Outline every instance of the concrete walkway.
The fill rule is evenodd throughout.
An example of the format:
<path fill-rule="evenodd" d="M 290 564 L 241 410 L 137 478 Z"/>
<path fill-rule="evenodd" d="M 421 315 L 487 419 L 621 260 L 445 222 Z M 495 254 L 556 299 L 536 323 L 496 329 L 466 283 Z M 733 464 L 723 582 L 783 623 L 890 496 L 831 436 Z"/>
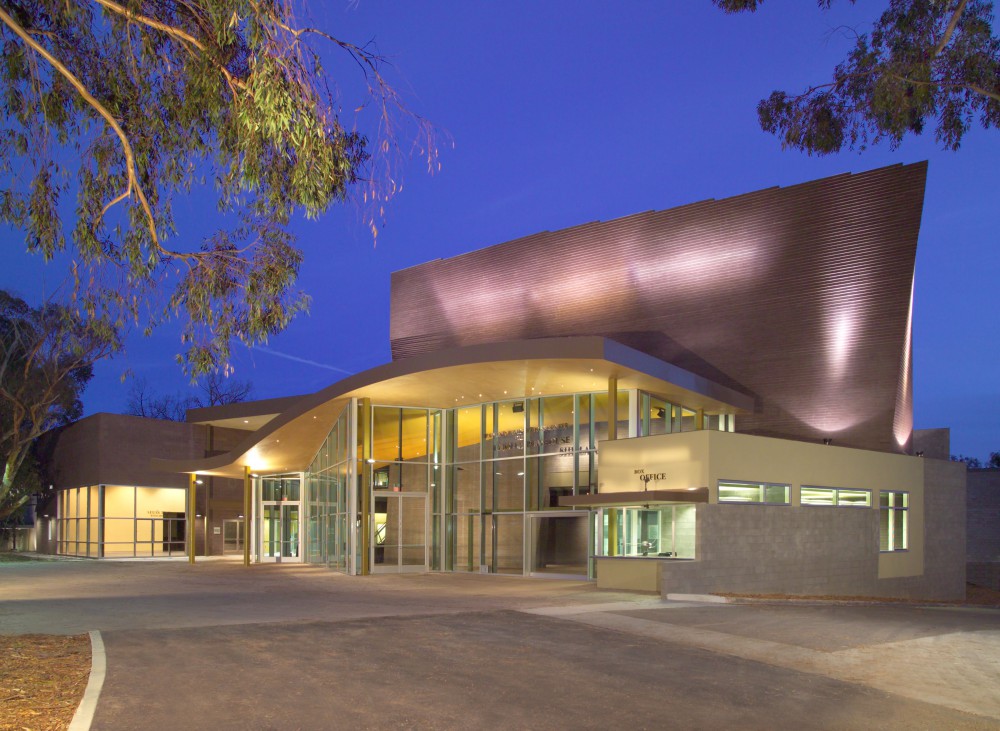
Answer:
<path fill-rule="evenodd" d="M 313 567 L 244 566 L 228 563 L 75 562 L 0 564 L 0 632 L 7 634 L 102 632 L 107 651 L 107 677 L 94 718 L 93 729 L 325 729 L 350 724 L 363 728 L 606 728 L 611 725 L 653 728 L 1000 729 L 1000 611 L 885 605 L 881 606 L 704 605 L 661 601 L 658 597 L 599 592 L 589 583 L 471 575 L 344 576 Z"/>

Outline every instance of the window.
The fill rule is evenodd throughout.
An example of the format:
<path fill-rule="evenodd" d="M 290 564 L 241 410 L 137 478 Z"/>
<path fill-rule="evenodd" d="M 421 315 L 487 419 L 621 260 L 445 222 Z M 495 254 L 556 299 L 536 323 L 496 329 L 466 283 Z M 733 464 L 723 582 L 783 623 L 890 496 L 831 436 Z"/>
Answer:
<path fill-rule="evenodd" d="M 880 491 L 880 551 L 897 551 L 908 550 L 908 492 Z"/>
<path fill-rule="evenodd" d="M 871 507 L 871 492 L 867 490 L 819 487 L 803 485 L 801 489 L 801 505 L 809 505 L 851 507 Z"/>
<path fill-rule="evenodd" d="M 718 502 L 770 504 L 789 504 L 790 485 L 784 484 L 720 480 L 718 484 Z"/>
<path fill-rule="evenodd" d="M 603 532 L 604 540 L 601 555 L 610 556 L 676 558 L 695 558 L 696 509 L 695 505 L 683 505 L 610 508 L 603 510 Z"/>

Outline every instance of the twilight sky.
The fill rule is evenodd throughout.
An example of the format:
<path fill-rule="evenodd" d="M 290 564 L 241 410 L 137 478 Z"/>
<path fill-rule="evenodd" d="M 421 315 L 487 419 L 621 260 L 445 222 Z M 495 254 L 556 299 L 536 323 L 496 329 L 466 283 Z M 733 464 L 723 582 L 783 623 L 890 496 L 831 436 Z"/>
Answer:
<path fill-rule="evenodd" d="M 389 77 L 403 91 L 411 107 L 438 127 L 442 141 L 441 171 L 430 177 L 418 156 L 402 169 L 404 188 L 392 201 L 375 247 L 356 207 L 346 206 L 317 221 L 293 224 L 306 257 L 299 283 L 312 297 L 311 313 L 296 320 L 286 332 L 253 351 L 239 345 L 233 362 L 237 377 L 253 381 L 256 399 L 312 392 L 344 376 L 389 361 L 389 272 L 531 234 L 849 172 L 859 172 L 899 162 L 930 161 L 916 272 L 914 326 L 914 390 L 916 427 L 952 427 L 952 452 L 983 458 L 1000 449 L 1000 323 L 995 292 L 1000 263 L 996 216 L 1000 176 L 1000 131 L 972 131 L 957 154 L 940 150 L 931 133 L 908 139 L 895 152 L 887 146 L 819 158 L 785 150 L 757 127 L 755 103 L 774 89 L 796 91 L 825 80 L 851 44 L 839 27 L 865 28 L 884 3 L 838 4 L 828 13 L 803 0 L 769 0 L 757 14 L 726 16 L 707 0 L 672 2 L 545 0 L 389 2 L 384 0 L 312 0 L 313 21 L 331 34 L 360 44 L 373 39 L 394 65 Z M 121 382 L 125 369 L 145 377 L 160 394 L 181 391 L 188 385 L 172 356 L 181 348 L 176 329 L 163 328 L 149 338 L 131 337 L 124 356 L 100 365 L 84 399 L 87 413 L 124 411 L 129 381 Z M 4 230 L 5 248 L 0 285 L 36 302 L 66 274 L 28 258 L 19 233 Z M 211 212 L 194 198 L 174 204 L 182 234 L 200 237 L 212 231 Z M 347 127 L 359 102 L 354 68 L 342 59 L 327 68 L 342 88 Z"/>

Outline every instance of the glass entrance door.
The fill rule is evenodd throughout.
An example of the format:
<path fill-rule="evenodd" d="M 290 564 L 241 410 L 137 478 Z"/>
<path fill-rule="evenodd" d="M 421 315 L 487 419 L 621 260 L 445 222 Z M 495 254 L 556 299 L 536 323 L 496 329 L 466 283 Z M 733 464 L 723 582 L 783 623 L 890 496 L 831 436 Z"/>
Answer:
<path fill-rule="evenodd" d="M 225 519 L 223 522 L 223 555 L 242 554 L 244 549 L 244 521 L 241 519 Z"/>
<path fill-rule="evenodd" d="M 426 494 L 391 493 L 383 494 L 375 492 L 373 497 L 372 546 L 371 564 L 374 572 L 396 573 L 410 571 L 425 571 L 427 563 L 427 535 Z"/>
<path fill-rule="evenodd" d="M 264 503 L 262 507 L 260 559 L 265 562 L 299 562 L 301 558 L 300 531 L 300 512 L 298 503 L 280 503 L 272 504 Z"/>

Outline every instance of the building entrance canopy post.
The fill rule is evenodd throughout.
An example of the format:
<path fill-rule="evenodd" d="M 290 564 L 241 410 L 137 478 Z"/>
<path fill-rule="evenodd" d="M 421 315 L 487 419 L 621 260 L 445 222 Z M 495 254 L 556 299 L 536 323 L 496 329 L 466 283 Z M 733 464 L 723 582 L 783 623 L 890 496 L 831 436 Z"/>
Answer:
<path fill-rule="evenodd" d="M 196 541 L 194 528 L 195 522 L 196 488 L 199 481 L 197 473 L 190 473 L 189 478 L 188 497 L 186 507 L 186 530 L 188 563 L 195 564 L 195 557 Z"/>
<path fill-rule="evenodd" d="M 244 566 L 250 566 L 251 560 L 251 540 L 250 542 L 252 519 L 252 475 L 250 467 L 244 467 L 244 475 L 243 516 L 244 521 L 243 526 L 243 562 Z"/>

